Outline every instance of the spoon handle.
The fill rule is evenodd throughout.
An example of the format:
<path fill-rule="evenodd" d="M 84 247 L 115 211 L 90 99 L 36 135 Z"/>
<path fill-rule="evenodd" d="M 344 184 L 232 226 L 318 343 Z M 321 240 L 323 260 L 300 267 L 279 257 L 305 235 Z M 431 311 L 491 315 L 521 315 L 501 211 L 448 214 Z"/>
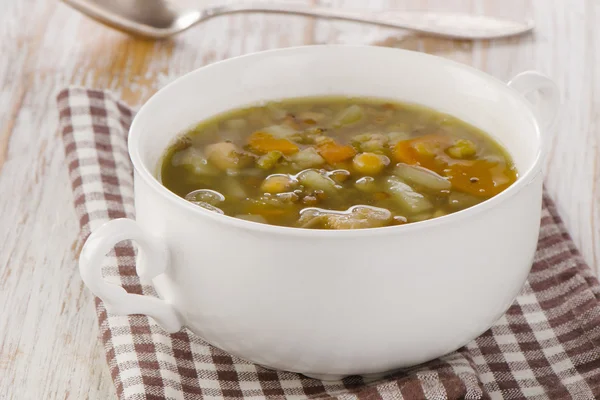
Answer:
<path fill-rule="evenodd" d="M 377 11 L 369 10 L 344 10 L 324 7 L 266 3 L 235 4 L 220 6 L 204 10 L 203 20 L 225 14 L 255 12 L 289 14 L 300 15 L 365 23 L 388 27 L 405 29 L 437 36 L 462 39 L 488 39 L 515 36 L 532 30 L 534 26 L 532 21 L 521 22 L 484 16 L 462 14 L 423 12 L 414 12 L 394 10 Z"/>

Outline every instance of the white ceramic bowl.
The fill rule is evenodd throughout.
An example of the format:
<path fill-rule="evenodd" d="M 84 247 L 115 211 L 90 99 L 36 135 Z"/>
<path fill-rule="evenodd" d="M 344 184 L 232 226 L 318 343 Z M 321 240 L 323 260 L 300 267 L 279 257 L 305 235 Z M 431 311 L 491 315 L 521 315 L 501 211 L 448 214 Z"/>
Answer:
<path fill-rule="evenodd" d="M 489 328 L 512 303 L 528 275 L 538 239 L 542 192 L 543 129 L 536 120 L 537 110 L 548 123 L 558 106 L 557 90 L 550 80 L 534 72 L 523 73 L 508 85 L 470 67 L 433 56 L 402 50 L 363 46 L 310 46 L 257 53 L 209 65 L 184 76 L 159 91 L 138 111 L 129 134 L 129 152 L 135 168 L 136 220 L 114 220 L 92 233 L 79 259 L 82 278 L 89 288 L 103 300 L 109 312 L 120 314 L 147 313 L 171 333 L 184 326 L 217 347 L 258 364 L 326 379 L 355 374 L 377 373 L 425 362 L 461 347 Z M 254 223 L 209 212 L 185 201 L 163 187 L 157 177 L 162 154 L 175 137 L 197 122 L 222 112 L 262 101 L 294 97 L 329 95 L 369 96 L 418 103 L 454 115 L 488 132 L 510 151 L 521 177 L 506 191 L 480 205 L 444 217 L 403 226 L 351 231 L 302 230 Z M 162 299 L 132 295 L 102 279 L 100 270 L 101 258 L 117 241 L 133 238 L 139 244 L 138 274 L 152 281 Z M 543 91 L 536 112 L 522 94 L 532 91 Z"/>

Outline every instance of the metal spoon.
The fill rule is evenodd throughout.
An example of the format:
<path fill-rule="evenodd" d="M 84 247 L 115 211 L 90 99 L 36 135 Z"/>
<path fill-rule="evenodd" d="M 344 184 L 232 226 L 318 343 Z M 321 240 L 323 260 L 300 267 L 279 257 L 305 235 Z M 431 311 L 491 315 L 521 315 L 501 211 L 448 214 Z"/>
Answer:
<path fill-rule="evenodd" d="M 172 36 L 188 29 L 197 24 L 218 16 L 227 14 L 256 12 L 269 13 L 292 14 L 365 23 L 395 28 L 399 28 L 432 35 L 464 39 L 489 39 L 519 35 L 531 31 L 534 26 L 532 21 L 521 22 L 475 15 L 422 12 L 409 12 L 393 10 L 379 11 L 357 10 L 344 10 L 331 8 L 278 3 L 243 3 L 210 7 L 194 10 L 176 8 L 165 0 L 61 0 L 65 3 L 94 19 L 106 25 L 137 36 L 158 39 Z"/>

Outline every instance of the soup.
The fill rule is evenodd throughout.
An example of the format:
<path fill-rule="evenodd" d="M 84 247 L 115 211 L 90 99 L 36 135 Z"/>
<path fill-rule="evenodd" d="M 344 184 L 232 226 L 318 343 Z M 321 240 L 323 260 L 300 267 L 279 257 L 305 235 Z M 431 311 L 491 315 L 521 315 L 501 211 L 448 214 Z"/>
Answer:
<path fill-rule="evenodd" d="M 456 118 L 421 106 L 376 99 L 331 97 L 294 99 L 241 109 L 223 114 L 201 123 L 175 141 L 164 155 L 161 172 L 163 186 L 192 203 L 211 211 L 251 221 L 289 227 L 321 229 L 358 229 L 407 224 L 439 217 L 471 207 L 498 194 L 517 180 L 517 171 L 510 157 L 500 145 L 482 131 Z"/>

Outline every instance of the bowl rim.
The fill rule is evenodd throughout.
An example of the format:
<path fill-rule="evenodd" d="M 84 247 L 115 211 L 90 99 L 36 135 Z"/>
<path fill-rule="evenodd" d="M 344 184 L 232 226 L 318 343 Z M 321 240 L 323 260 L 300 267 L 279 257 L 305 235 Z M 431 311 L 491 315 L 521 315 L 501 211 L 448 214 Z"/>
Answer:
<path fill-rule="evenodd" d="M 246 231 L 305 237 L 359 237 L 386 234 L 409 233 L 426 229 L 432 229 L 438 226 L 455 223 L 488 211 L 506 201 L 531 183 L 541 172 L 543 138 L 541 132 L 539 123 L 526 98 L 502 81 L 474 67 L 441 57 L 425 53 L 402 49 L 368 45 L 323 44 L 298 46 L 266 50 L 233 57 L 200 67 L 179 77 L 160 89 L 147 100 L 137 112 L 131 124 L 128 135 L 128 150 L 134 169 L 139 177 L 156 193 L 175 206 L 198 217 L 211 219 L 216 223 L 224 224 Z M 522 102 L 524 110 L 533 124 L 539 144 L 534 161 L 528 169 L 518 177 L 517 181 L 501 193 L 476 205 L 448 215 L 402 225 L 374 228 L 340 230 L 310 229 L 272 225 L 245 220 L 206 210 L 187 201 L 163 186 L 142 161 L 139 149 L 141 130 L 137 128 L 140 119 L 144 117 L 145 111 L 148 105 L 161 101 L 162 92 L 186 79 L 207 69 L 219 68 L 221 64 L 237 62 L 247 59 L 260 58 L 289 53 L 335 50 L 337 49 L 353 49 L 357 51 L 367 51 L 403 54 L 421 59 L 427 62 L 431 61 L 448 64 L 488 80 L 498 90 Z"/>

